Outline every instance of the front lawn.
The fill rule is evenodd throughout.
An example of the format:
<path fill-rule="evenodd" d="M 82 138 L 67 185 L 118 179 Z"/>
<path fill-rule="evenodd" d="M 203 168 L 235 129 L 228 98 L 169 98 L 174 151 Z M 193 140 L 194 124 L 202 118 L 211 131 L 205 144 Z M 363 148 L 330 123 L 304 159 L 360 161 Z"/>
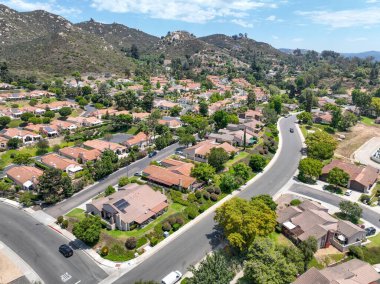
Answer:
<path fill-rule="evenodd" d="M 380 263 L 380 234 L 377 234 L 376 236 L 368 238 L 371 242 L 363 248 L 364 259 L 363 260 L 371 264 L 376 264 Z"/>
<path fill-rule="evenodd" d="M 138 129 L 136 126 L 134 126 L 132 127 L 125 133 L 133 135 L 138 134 L 136 133 Z"/>
<path fill-rule="evenodd" d="M 369 126 L 373 126 L 375 125 L 374 120 L 374 119 L 367 117 L 362 116 L 361 118 L 361 122 L 366 125 Z"/>
<path fill-rule="evenodd" d="M 12 163 L 13 159 L 12 157 L 17 154 L 20 153 L 24 154 L 28 153 L 29 154 L 33 157 L 37 155 L 37 148 L 35 147 L 29 146 L 21 149 L 11 150 L 9 150 L 5 152 L 1 155 L 0 163 L 0 167 L 3 168 L 6 166 L 7 166 Z"/>
<path fill-rule="evenodd" d="M 6 126 L 9 128 L 15 128 L 19 127 L 20 124 L 24 122 L 23 121 L 19 119 L 14 119 L 16 120 L 11 120 L 11 122 Z"/>
<path fill-rule="evenodd" d="M 225 165 L 228 168 L 232 166 L 242 160 L 249 156 L 249 153 L 243 151 L 238 154 L 232 159 L 226 162 Z"/>
<path fill-rule="evenodd" d="M 78 220 L 79 221 L 83 220 L 85 217 L 85 213 L 84 215 L 85 210 L 78 208 L 76 208 L 74 209 L 65 215 L 66 216 L 70 218 L 74 218 Z"/>

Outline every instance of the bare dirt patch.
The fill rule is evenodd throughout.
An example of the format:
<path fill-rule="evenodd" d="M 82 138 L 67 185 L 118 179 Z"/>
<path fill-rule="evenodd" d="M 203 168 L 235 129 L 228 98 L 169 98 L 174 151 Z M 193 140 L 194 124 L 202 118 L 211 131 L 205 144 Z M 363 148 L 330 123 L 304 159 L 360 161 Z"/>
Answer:
<path fill-rule="evenodd" d="M 338 147 L 336 151 L 337 156 L 344 157 L 350 159 L 355 151 L 362 145 L 367 141 L 372 138 L 380 135 L 380 128 L 375 126 L 370 126 L 366 125 L 359 123 L 352 128 L 350 132 L 336 133 L 339 134 L 345 135 L 346 138 L 344 140 L 340 141 Z"/>
<path fill-rule="evenodd" d="M 0 252 L 0 283 L 9 283 L 23 276 L 22 272 L 19 269 L 16 264 L 11 261 L 6 255 Z"/>

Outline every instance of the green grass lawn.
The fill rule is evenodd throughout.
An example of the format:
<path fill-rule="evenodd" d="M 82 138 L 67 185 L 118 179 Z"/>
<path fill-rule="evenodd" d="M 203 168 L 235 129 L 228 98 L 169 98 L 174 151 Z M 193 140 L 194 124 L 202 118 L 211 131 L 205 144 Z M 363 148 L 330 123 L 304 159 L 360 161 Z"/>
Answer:
<path fill-rule="evenodd" d="M 307 137 L 308 133 L 305 125 L 301 125 L 300 128 L 302 133 L 305 139 Z"/>
<path fill-rule="evenodd" d="M 228 167 L 228 168 L 237 163 L 241 160 L 249 156 L 249 153 L 245 152 L 240 152 L 239 154 L 235 156 L 232 160 L 230 160 L 225 163 L 225 166 Z"/>
<path fill-rule="evenodd" d="M 2 168 L 12 163 L 13 160 L 11 156 L 12 156 L 18 153 L 28 153 L 33 157 L 37 155 L 37 148 L 35 147 L 25 147 L 25 148 L 14 150 L 9 150 L 3 153 L 0 157 L 1 157 L 0 162 L 0 167 L 2 167 Z"/>
<path fill-rule="evenodd" d="M 374 119 L 367 117 L 363 117 L 365 116 L 361 117 L 361 122 L 366 125 L 371 126 L 375 125 L 374 120 Z"/>
<path fill-rule="evenodd" d="M 104 229 L 103 232 L 108 235 L 115 238 L 120 239 L 125 239 L 129 237 L 134 237 L 139 238 L 143 236 L 149 231 L 154 228 L 155 224 L 156 225 L 168 217 L 173 214 L 178 213 L 183 211 L 185 207 L 179 204 L 175 203 L 169 205 L 169 209 L 165 213 L 143 228 L 141 229 L 136 229 L 132 231 L 109 230 Z"/>
<path fill-rule="evenodd" d="M 76 208 L 74 209 L 65 215 L 66 216 L 71 218 L 75 218 L 79 220 L 80 221 L 84 219 L 85 217 L 85 213 L 84 215 L 85 210 L 78 208 Z"/>
<path fill-rule="evenodd" d="M 287 238 L 282 234 L 280 233 L 274 232 L 269 235 L 269 238 L 276 242 L 278 245 L 289 246 L 294 246 L 294 244 Z"/>
<path fill-rule="evenodd" d="M 15 128 L 19 127 L 19 126 L 23 121 L 19 119 L 14 119 L 16 120 L 11 120 L 11 122 L 6 126 L 9 128 Z"/>
<path fill-rule="evenodd" d="M 130 128 L 127 132 L 127 134 L 135 135 L 138 129 L 136 126 L 134 126 Z"/>

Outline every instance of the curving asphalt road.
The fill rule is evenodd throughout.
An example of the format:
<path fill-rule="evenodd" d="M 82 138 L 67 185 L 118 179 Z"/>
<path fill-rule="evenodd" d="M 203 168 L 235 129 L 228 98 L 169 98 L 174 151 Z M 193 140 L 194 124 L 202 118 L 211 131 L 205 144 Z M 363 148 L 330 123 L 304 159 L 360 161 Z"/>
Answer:
<path fill-rule="evenodd" d="M 159 281 L 167 274 L 172 271 L 177 270 L 185 272 L 190 265 L 194 265 L 216 246 L 214 229 L 215 223 L 213 219 L 214 214 L 209 214 L 203 218 L 191 228 L 143 262 L 114 282 L 122 284 L 133 283 L 139 280 L 152 280 Z M 295 116 L 282 119 L 279 124 L 280 130 L 282 137 L 282 148 L 276 161 L 262 176 L 237 196 L 247 199 L 258 194 L 268 194 L 273 195 L 279 191 L 292 177 L 298 166 L 301 155 L 302 142 L 298 132 L 290 133 L 289 128 L 295 128 Z"/>
<path fill-rule="evenodd" d="M 40 277 L 46 284 L 54 283 L 55 284 L 63 283 L 68 284 L 89 284 L 98 283 L 108 275 L 94 263 L 89 257 L 79 250 L 74 250 L 74 255 L 67 259 L 58 252 L 58 247 L 62 244 L 67 243 L 67 240 L 51 229 L 38 222 L 32 217 L 23 211 L 0 202 L 0 240 L 4 243 L 20 256 Z"/>
<path fill-rule="evenodd" d="M 336 195 L 323 191 L 301 184 L 295 184 L 290 187 L 289 191 L 300 194 L 325 202 L 339 208 L 339 203 L 342 201 L 346 201 L 348 200 Z M 378 227 L 380 227 L 380 214 L 358 203 L 363 210 L 362 214 L 362 218 L 365 220 Z"/>

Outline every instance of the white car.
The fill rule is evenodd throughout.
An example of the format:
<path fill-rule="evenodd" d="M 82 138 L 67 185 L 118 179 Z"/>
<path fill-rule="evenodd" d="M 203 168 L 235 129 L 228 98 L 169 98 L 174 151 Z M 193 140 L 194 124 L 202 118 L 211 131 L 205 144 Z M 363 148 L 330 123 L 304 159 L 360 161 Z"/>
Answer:
<path fill-rule="evenodd" d="M 352 192 L 352 190 L 347 190 L 345 193 L 346 196 L 351 196 Z"/>
<path fill-rule="evenodd" d="M 178 271 L 173 271 L 167 275 L 161 280 L 161 284 L 173 284 L 178 282 L 182 277 L 182 273 Z"/>

